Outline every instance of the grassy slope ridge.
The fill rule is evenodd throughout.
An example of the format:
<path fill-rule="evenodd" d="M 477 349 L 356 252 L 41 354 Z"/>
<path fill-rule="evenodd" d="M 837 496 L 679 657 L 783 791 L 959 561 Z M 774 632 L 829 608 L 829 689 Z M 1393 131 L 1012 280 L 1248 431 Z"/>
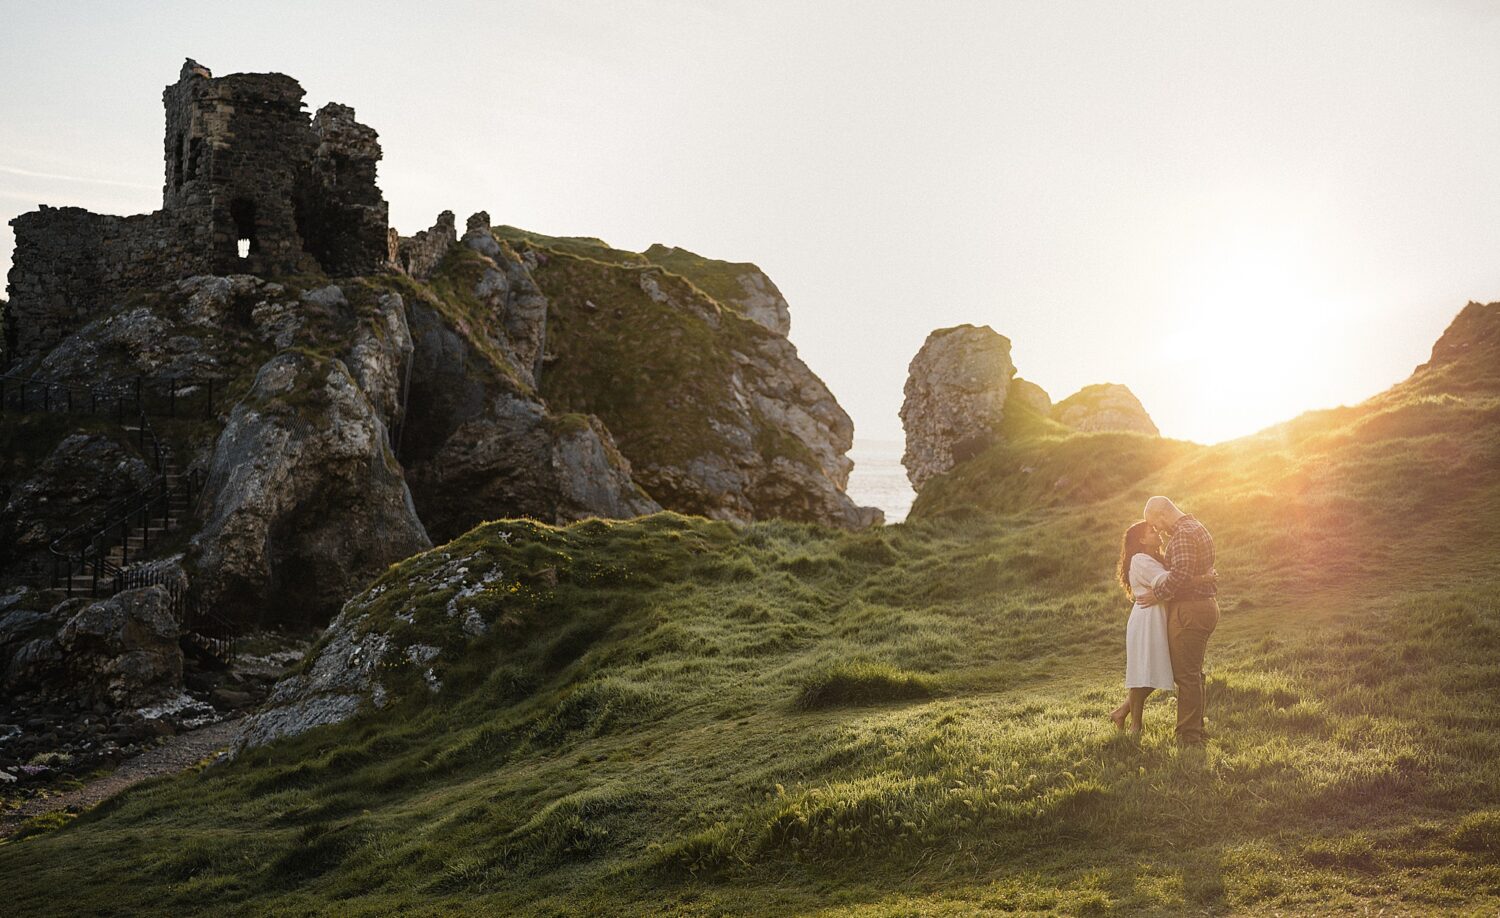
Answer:
<path fill-rule="evenodd" d="M 779 522 L 740 527 L 673 515 L 557 528 L 512 521 L 492 523 L 391 569 L 366 596 L 378 620 L 415 611 L 410 638 L 452 598 L 425 577 L 457 556 L 501 574 L 473 601 L 491 604 L 506 624 L 449 658 L 440 695 L 429 696 L 417 672 L 393 669 L 394 708 L 253 752 L 231 766 L 145 786 L 63 827 L 0 847 L 9 905 L 20 913 L 347 912 L 687 913 L 833 911 L 861 914 L 1011 912 L 1352 911 L 1378 904 L 1416 912 L 1493 911 L 1500 902 L 1500 466 L 1500 384 L 1494 347 L 1472 348 L 1359 407 L 1307 415 L 1253 438 L 1209 448 L 1101 434 L 1063 436 L 1037 417 L 1019 441 L 955 471 L 912 523 L 853 535 Z M 1170 743 L 1171 702 L 1153 702 L 1141 746 L 1115 737 L 1102 716 L 1118 697 L 1125 602 L 1110 580 L 1118 531 L 1153 491 L 1178 495 L 1216 531 L 1227 614 L 1210 650 L 1210 750 L 1205 758 L 1177 754 Z M 1500 322 L 1499 305 L 1464 312 L 1480 324 Z M 963 489 L 982 512 L 958 510 Z"/>

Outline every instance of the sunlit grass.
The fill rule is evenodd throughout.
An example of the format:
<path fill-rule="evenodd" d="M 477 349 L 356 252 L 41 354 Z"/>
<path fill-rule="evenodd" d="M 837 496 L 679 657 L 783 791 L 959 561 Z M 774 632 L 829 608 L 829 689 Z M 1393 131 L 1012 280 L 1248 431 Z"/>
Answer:
<path fill-rule="evenodd" d="M 980 458 L 967 474 L 1062 478 L 1110 467 L 1108 484 L 1001 492 L 976 485 L 967 506 L 931 504 L 909 524 L 855 535 L 778 522 L 742 527 L 667 514 L 629 523 L 584 522 L 564 529 L 512 521 L 483 526 L 447 547 L 504 572 L 492 596 L 508 625 L 466 646 L 445 646 L 442 694 L 429 698 L 417 674 L 393 669 L 394 707 L 249 753 L 230 766 L 145 785 L 65 826 L 0 848 L 8 902 L 22 913 L 447 913 L 781 913 L 826 910 L 851 914 L 1314 912 L 1486 913 L 1500 906 L 1500 446 L 1495 399 L 1400 390 L 1360 408 L 1321 413 L 1248 440 L 1206 449 L 1126 437 L 1038 441 Z M 1171 696 L 1153 697 L 1140 743 L 1115 733 L 1103 715 L 1119 700 L 1125 603 L 1110 576 L 1119 532 L 1154 491 L 1180 496 L 1219 538 L 1225 618 L 1210 648 L 1208 752 L 1176 750 Z M 390 571 L 374 618 L 414 609 L 413 640 L 446 599 L 413 586 L 439 559 L 427 554 Z"/>

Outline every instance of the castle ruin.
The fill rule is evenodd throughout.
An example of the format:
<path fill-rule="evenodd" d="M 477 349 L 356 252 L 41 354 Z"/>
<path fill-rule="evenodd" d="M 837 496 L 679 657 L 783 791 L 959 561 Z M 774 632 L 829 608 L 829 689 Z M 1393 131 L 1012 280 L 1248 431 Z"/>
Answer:
<path fill-rule="evenodd" d="M 208 69 L 188 59 L 176 83 L 165 88 L 165 175 L 162 210 L 129 217 L 96 214 L 78 207 L 43 208 L 14 218 L 15 252 L 8 278 L 7 359 L 20 361 L 43 352 L 129 291 L 199 274 L 253 274 L 265 276 L 320 272 L 338 277 L 374 273 L 393 262 L 395 238 L 388 230 L 387 205 L 375 181 L 381 150 L 374 130 L 356 121 L 352 108 L 331 102 L 308 119 L 299 82 L 285 75 L 244 73 L 215 78 Z"/>

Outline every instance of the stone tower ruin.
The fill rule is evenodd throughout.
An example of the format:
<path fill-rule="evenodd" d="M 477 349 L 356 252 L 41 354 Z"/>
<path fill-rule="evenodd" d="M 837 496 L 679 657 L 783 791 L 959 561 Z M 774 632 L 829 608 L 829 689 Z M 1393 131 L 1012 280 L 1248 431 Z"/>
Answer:
<path fill-rule="evenodd" d="M 354 109 L 332 102 L 308 119 L 299 82 L 283 74 L 236 74 L 215 78 L 208 69 L 188 59 L 177 82 L 165 88 L 165 175 L 162 210 L 128 217 L 95 214 L 77 207 L 43 208 L 12 219 L 16 242 L 8 286 L 7 357 L 11 362 L 37 355 L 133 289 L 153 286 L 196 274 L 253 274 L 264 276 L 322 272 L 336 277 L 375 273 L 392 262 L 386 204 L 375 180 L 381 153 L 376 131 L 354 120 Z"/>

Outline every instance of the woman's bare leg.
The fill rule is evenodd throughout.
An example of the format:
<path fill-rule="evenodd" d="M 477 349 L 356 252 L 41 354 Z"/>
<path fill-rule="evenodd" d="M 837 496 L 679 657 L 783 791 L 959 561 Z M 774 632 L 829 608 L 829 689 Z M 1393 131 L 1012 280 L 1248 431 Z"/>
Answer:
<path fill-rule="evenodd" d="M 1123 731 L 1126 727 L 1126 720 L 1130 711 L 1130 697 L 1127 693 L 1126 699 L 1122 701 L 1120 705 L 1110 713 L 1109 717 L 1115 725 L 1117 730 Z"/>
<path fill-rule="evenodd" d="M 1133 722 L 1132 731 L 1139 736 L 1143 727 L 1143 711 L 1145 702 L 1154 690 L 1148 686 L 1139 688 L 1130 688 L 1127 702 Z"/>

